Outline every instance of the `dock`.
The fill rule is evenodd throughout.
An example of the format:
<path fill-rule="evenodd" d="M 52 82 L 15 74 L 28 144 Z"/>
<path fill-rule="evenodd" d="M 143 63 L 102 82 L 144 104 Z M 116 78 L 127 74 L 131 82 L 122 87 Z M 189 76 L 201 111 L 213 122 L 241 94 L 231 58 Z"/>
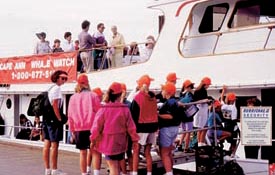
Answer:
<path fill-rule="evenodd" d="M 44 175 L 44 167 L 42 158 L 42 154 L 43 142 L 39 141 L 18 140 L 14 139 L 0 137 L 0 150 L 1 154 L 0 165 L 0 170 L 1 174 L 18 175 L 28 175 L 32 174 L 37 175 Z M 81 174 L 79 167 L 79 151 L 75 147 L 75 145 L 63 144 L 61 143 L 60 145 L 58 161 L 58 168 L 65 172 L 69 175 L 77 175 Z M 174 165 L 189 162 L 194 162 L 195 158 L 194 153 L 190 153 L 186 154 L 182 152 L 174 152 Z M 153 175 L 161 175 L 165 173 L 163 167 L 160 157 L 156 153 L 152 153 L 153 157 Z M 145 159 L 141 159 L 139 167 L 139 175 L 146 175 L 146 163 Z M 100 175 L 108 175 L 108 169 L 105 161 L 103 157 Z M 175 169 L 174 174 L 179 175 L 186 174 L 183 171 Z"/>

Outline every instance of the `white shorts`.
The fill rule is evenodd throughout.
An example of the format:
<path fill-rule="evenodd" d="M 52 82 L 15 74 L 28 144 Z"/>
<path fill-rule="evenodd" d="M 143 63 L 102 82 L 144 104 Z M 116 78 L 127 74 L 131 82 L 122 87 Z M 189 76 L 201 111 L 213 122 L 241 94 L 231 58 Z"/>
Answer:
<path fill-rule="evenodd" d="M 205 128 L 203 127 L 207 126 L 208 114 L 208 104 L 199 104 L 196 106 L 200 109 L 199 110 L 194 116 L 194 127 L 201 128 Z"/>
<path fill-rule="evenodd" d="M 144 146 L 148 144 L 150 144 L 155 145 L 156 143 L 156 132 L 152 133 L 138 133 L 138 134 L 140 138 L 138 142 L 139 144 Z"/>

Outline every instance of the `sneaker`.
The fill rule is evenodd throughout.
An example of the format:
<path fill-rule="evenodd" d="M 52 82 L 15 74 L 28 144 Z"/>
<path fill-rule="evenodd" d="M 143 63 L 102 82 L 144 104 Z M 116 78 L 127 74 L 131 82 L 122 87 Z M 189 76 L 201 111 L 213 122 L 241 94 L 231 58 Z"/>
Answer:
<path fill-rule="evenodd" d="M 92 175 L 92 174 L 91 170 L 88 170 L 87 173 L 87 175 Z"/>
<path fill-rule="evenodd" d="M 51 170 L 49 169 L 45 169 L 45 175 L 51 175 Z"/>
<path fill-rule="evenodd" d="M 58 169 L 59 170 L 53 170 L 51 175 L 67 175 L 67 173 L 63 172 L 62 171 Z"/>
<path fill-rule="evenodd" d="M 178 145 L 176 148 L 177 151 L 183 152 L 183 150 L 182 146 Z"/>

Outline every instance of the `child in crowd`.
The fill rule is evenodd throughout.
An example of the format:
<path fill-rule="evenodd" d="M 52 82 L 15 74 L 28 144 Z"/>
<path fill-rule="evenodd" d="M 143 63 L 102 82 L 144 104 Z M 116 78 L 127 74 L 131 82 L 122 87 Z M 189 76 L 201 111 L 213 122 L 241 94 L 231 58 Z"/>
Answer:
<path fill-rule="evenodd" d="M 161 157 L 166 173 L 166 175 L 173 175 L 172 170 L 173 164 L 172 159 L 173 159 L 172 155 L 172 151 L 174 148 L 173 144 L 177 136 L 178 132 L 178 128 L 181 122 L 181 117 L 182 117 L 179 113 L 179 109 L 177 101 L 175 97 L 176 89 L 174 83 L 168 82 L 162 87 L 163 89 L 163 94 L 165 99 L 167 99 L 167 100 L 160 109 L 159 112 L 159 123 L 160 131 L 159 129 L 160 149 L 160 153 Z"/>
<path fill-rule="evenodd" d="M 134 151 L 137 147 L 137 144 L 139 137 L 136 132 L 136 128 L 131 116 L 129 108 L 125 105 L 121 103 L 122 88 L 120 83 L 115 82 L 112 83 L 107 92 L 106 100 L 106 104 L 102 106 L 97 113 L 94 123 L 91 129 L 91 133 L 90 137 L 91 143 L 91 148 L 93 148 L 99 152 L 105 154 L 105 158 L 108 165 L 110 169 L 110 175 L 119 175 L 120 168 L 119 161 L 122 160 L 127 149 L 127 134 L 130 135 L 131 139 L 133 142 L 133 147 Z M 99 175 L 99 173 L 95 174 L 95 175 Z"/>
<path fill-rule="evenodd" d="M 74 48 L 75 50 L 79 50 L 79 40 L 75 40 L 74 44 Z"/>
<path fill-rule="evenodd" d="M 60 46 L 61 41 L 59 39 L 55 39 L 54 42 L 53 49 L 53 53 L 58 52 L 64 52 L 62 48 Z"/>
<path fill-rule="evenodd" d="M 215 110 L 214 112 L 212 111 L 209 116 L 208 121 L 208 127 L 210 127 L 211 128 L 207 131 L 207 135 L 210 140 L 212 145 L 216 142 L 214 140 L 215 138 L 215 130 L 216 128 L 216 132 L 217 142 L 219 142 L 231 136 L 231 133 L 226 131 L 223 131 L 222 119 L 221 118 L 219 115 L 219 113 L 221 110 L 221 105 L 220 101 L 216 100 L 215 100 L 213 104 L 213 106 Z"/>
<path fill-rule="evenodd" d="M 137 132 L 140 138 L 137 151 L 134 151 L 133 158 L 133 175 L 137 175 L 138 166 L 139 162 L 139 153 L 141 146 L 146 146 L 144 151 L 146 159 L 147 169 L 147 175 L 152 175 L 152 159 L 150 151 L 152 145 L 156 144 L 156 132 L 158 129 L 158 125 L 157 104 L 155 94 L 149 90 L 150 84 L 154 80 L 147 75 L 142 75 L 137 82 L 139 91 L 137 93 L 134 98 L 132 102 L 131 109 L 132 116 L 135 122 L 137 128 Z"/>
<path fill-rule="evenodd" d="M 233 154 L 234 150 L 235 152 L 237 140 L 236 139 L 238 136 L 240 132 L 240 131 L 237 124 L 238 119 L 237 116 L 237 109 L 235 103 L 236 99 L 236 95 L 233 93 L 227 93 L 225 100 L 223 100 L 224 98 L 225 93 L 226 89 L 226 86 L 224 86 L 222 90 L 221 97 L 221 105 L 222 103 L 221 109 L 223 114 L 224 122 L 224 129 L 227 131 L 231 133 L 231 137 L 230 137 L 226 140 L 231 144 L 230 146 L 230 150 Z"/>
<path fill-rule="evenodd" d="M 128 163 L 130 173 L 131 172 L 133 171 L 133 163 L 132 146 L 132 140 L 130 139 L 128 139 L 128 147 L 126 152 Z M 126 96 L 127 94 L 127 87 L 125 83 L 119 83 L 121 84 L 122 92 L 121 99 L 121 103 L 122 103 L 128 106 L 130 110 L 131 104 L 131 102 L 127 100 Z M 124 159 L 120 161 L 120 166 L 122 173 L 122 175 L 126 175 L 127 174 L 126 161 L 124 156 Z M 129 135 L 126 137 L 130 137 Z"/>
<path fill-rule="evenodd" d="M 100 103 L 103 99 L 103 93 L 101 89 L 102 88 L 97 87 L 91 90 L 96 93 L 100 101 Z"/>
<path fill-rule="evenodd" d="M 207 126 L 208 112 L 208 97 L 207 90 L 211 84 L 211 79 L 208 77 L 204 77 L 201 81 L 200 85 L 197 87 L 194 93 L 194 101 L 201 102 L 200 104 L 197 104 L 197 106 L 199 109 L 199 110 L 194 117 L 194 126 L 198 128 L 198 129 L 202 129 L 206 127 Z M 207 130 L 202 130 L 197 132 L 198 144 L 198 146 L 202 146 L 206 145 L 205 142 L 205 138 Z"/>
<path fill-rule="evenodd" d="M 41 140 L 42 140 L 42 121 L 41 123 L 40 118 L 39 116 L 35 116 L 33 127 L 32 131 L 31 129 L 30 140 L 36 140 L 34 141 Z"/>
<path fill-rule="evenodd" d="M 86 74 L 80 74 L 77 80 L 77 84 L 75 90 L 76 93 L 70 98 L 68 109 L 68 116 L 69 128 L 76 143 L 76 148 L 80 150 L 80 168 L 82 175 L 86 175 L 86 173 L 91 173 L 91 169 L 90 167 L 91 163 L 90 154 L 87 150 L 90 148 L 90 142 L 89 138 L 90 134 L 90 128 L 92 127 L 96 112 L 97 112 L 100 106 L 100 101 L 96 94 L 90 90 L 88 78 Z"/>
<path fill-rule="evenodd" d="M 184 118 L 182 124 L 182 130 L 185 131 L 189 131 L 193 130 L 193 117 L 196 113 L 198 108 L 194 105 L 186 106 L 183 104 L 193 102 L 193 95 L 192 91 L 194 87 L 194 83 L 193 83 L 189 80 L 185 80 L 183 84 L 180 96 L 179 105 L 179 106 L 184 107 L 185 113 L 188 113 L 183 116 Z M 189 132 L 185 134 L 182 134 L 179 144 L 181 149 L 181 146 L 184 139 L 184 152 L 187 153 L 193 152 L 193 150 L 189 149 L 190 137 L 191 132 Z M 186 112 L 190 111 L 189 112 L 189 113 Z M 190 109 L 193 108 L 195 109 Z"/>

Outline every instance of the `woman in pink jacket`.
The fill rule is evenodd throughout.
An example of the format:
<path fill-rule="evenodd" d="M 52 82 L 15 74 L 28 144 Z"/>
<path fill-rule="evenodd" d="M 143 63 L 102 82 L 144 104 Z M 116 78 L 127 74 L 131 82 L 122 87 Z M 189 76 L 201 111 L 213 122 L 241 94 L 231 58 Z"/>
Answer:
<path fill-rule="evenodd" d="M 113 82 L 107 91 L 106 104 L 102 106 L 97 113 L 95 119 L 91 132 L 90 141 L 91 139 L 91 146 L 97 151 L 104 154 L 107 163 L 110 169 L 110 175 L 119 175 L 119 161 L 122 160 L 127 149 L 127 133 L 130 137 L 133 142 L 133 149 L 136 149 L 139 138 L 136 132 L 136 128 L 131 115 L 129 108 L 125 105 L 120 102 L 121 100 L 122 88 L 120 83 Z"/>
<path fill-rule="evenodd" d="M 94 118 L 96 113 L 100 107 L 100 103 L 99 99 L 95 93 L 90 90 L 88 78 L 86 74 L 80 74 L 77 80 L 77 84 L 75 90 L 75 94 L 71 96 L 69 103 L 68 110 L 68 115 L 69 129 L 72 133 L 72 135 L 76 142 L 76 148 L 80 150 L 80 167 L 82 175 L 86 175 L 88 171 L 87 166 L 90 166 L 91 162 L 87 162 L 87 157 L 91 155 L 87 151 L 88 148 L 89 150 L 90 142 L 89 138 L 90 134 L 90 130 L 92 127 Z"/>

